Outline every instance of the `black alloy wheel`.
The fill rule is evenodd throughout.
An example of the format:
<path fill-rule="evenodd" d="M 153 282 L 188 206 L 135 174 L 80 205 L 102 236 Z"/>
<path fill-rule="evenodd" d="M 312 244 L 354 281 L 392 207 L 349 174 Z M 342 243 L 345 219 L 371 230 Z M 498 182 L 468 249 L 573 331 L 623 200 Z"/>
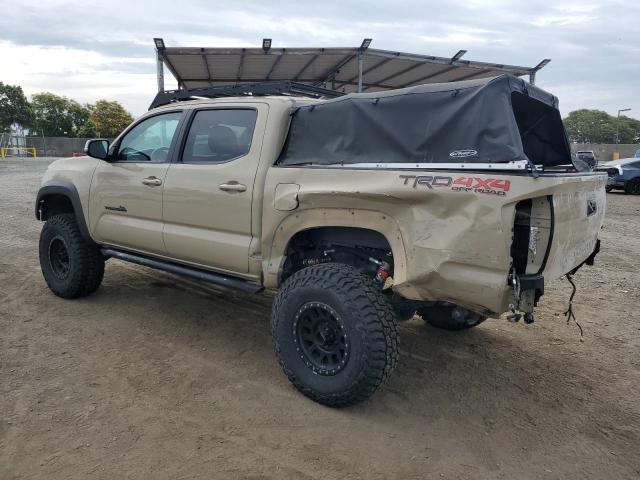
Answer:
<path fill-rule="evenodd" d="M 349 343 L 347 333 L 340 317 L 334 309 L 324 303 L 318 302 L 308 302 L 301 306 L 295 316 L 294 323 L 296 347 L 300 357 L 311 370 L 315 373 L 328 376 L 337 374 L 347 363 L 349 356 Z"/>
<path fill-rule="evenodd" d="M 59 234 L 50 240 L 48 252 L 49 252 L 49 260 L 53 274 L 60 280 L 64 280 L 70 272 L 70 259 L 68 250 L 64 240 Z"/>

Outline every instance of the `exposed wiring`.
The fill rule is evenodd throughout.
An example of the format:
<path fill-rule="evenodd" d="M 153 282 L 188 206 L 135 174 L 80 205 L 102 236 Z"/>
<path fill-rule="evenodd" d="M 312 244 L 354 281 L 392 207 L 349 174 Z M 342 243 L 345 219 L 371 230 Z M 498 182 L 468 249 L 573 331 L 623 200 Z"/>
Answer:
<path fill-rule="evenodd" d="M 572 279 L 572 275 L 568 273 L 565 277 L 572 286 L 572 292 L 570 296 L 569 303 L 568 307 L 564 314 L 566 318 L 567 326 L 572 319 L 578 327 L 580 332 L 580 341 L 583 341 L 584 337 L 583 333 L 583 329 L 580 324 L 577 320 L 573 312 L 572 307 L 572 303 L 577 290 L 576 286 Z"/>

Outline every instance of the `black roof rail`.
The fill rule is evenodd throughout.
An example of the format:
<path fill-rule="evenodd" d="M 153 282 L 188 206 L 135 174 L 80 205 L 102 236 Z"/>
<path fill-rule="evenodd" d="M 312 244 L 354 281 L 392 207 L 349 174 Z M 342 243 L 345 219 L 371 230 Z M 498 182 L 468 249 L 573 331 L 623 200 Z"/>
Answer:
<path fill-rule="evenodd" d="M 301 96 L 313 98 L 335 98 L 345 94 L 342 92 L 287 80 L 281 81 L 274 81 L 238 84 L 234 85 L 216 86 L 188 89 L 171 90 L 158 92 L 151 104 L 149 110 L 153 109 L 160 106 L 176 102 L 191 100 L 204 97 L 205 98 L 280 95 Z"/>

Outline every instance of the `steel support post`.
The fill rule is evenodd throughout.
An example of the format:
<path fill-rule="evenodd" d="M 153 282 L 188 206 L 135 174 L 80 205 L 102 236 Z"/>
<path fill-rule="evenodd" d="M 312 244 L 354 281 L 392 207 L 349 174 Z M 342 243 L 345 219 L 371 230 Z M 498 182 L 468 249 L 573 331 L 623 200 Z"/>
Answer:
<path fill-rule="evenodd" d="M 157 55 L 157 80 L 158 92 L 164 91 L 164 76 L 163 59 L 161 51 L 157 49 L 156 51 Z"/>
<path fill-rule="evenodd" d="M 363 52 L 361 48 L 358 53 L 358 93 L 362 93 L 363 75 Z"/>

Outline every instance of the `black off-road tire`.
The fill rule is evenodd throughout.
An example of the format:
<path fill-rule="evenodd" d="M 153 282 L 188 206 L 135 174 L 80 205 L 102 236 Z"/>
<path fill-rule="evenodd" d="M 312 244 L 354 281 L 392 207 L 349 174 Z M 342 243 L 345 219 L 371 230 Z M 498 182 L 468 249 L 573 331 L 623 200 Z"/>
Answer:
<path fill-rule="evenodd" d="M 607 186 L 605 188 L 606 193 L 610 193 L 613 189 L 613 187 Z"/>
<path fill-rule="evenodd" d="M 399 336 L 393 309 L 379 288 L 372 279 L 360 273 L 353 267 L 343 264 L 330 263 L 302 269 L 287 279 L 280 288 L 273 305 L 271 326 L 276 355 L 284 372 L 297 389 L 312 400 L 331 407 L 343 407 L 355 404 L 368 398 L 388 379 L 397 362 L 399 354 Z M 343 353 L 346 360 L 331 370 L 326 369 L 304 351 L 303 344 L 310 342 L 300 337 L 300 327 L 306 314 L 313 319 L 311 312 L 317 314 L 316 310 L 335 320 L 341 344 L 347 346 Z"/>
<path fill-rule="evenodd" d="M 42 228 L 39 245 L 39 255 L 41 268 L 45 281 L 53 293 L 60 297 L 68 299 L 86 296 L 96 291 L 99 287 L 103 279 L 105 261 L 98 247 L 88 242 L 83 238 L 73 214 L 61 214 L 53 216 L 47 220 Z"/>
<path fill-rule="evenodd" d="M 634 178 L 626 183 L 625 189 L 625 193 L 633 195 L 640 195 L 640 178 Z"/>
<path fill-rule="evenodd" d="M 435 305 L 418 309 L 418 313 L 426 323 L 437 328 L 454 331 L 472 328 L 482 323 L 487 317 L 478 314 L 454 305 Z M 453 312 L 458 309 L 455 313 Z"/>

